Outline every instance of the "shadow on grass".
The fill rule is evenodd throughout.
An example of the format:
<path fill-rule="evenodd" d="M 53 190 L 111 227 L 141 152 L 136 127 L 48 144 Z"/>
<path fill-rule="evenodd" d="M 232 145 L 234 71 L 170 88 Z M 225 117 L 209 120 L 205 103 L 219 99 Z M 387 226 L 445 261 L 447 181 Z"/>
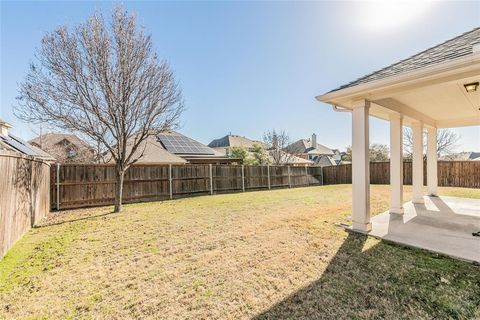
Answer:
<path fill-rule="evenodd" d="M 73 217 L 70 219 L 66 219 L 61 221 L 48 223 L 43 224 L 32 227 L 36 229 L 44 228 L 61 225 L 74 222 L 90 220 L 94 220 L 98 218 L 104 217 L 116 214 L 119 214 L 112 211 L 100 214 L 95 215 L 91 215 L 80 217 L 77 218 Z"/>
<path fill-rule="evenodd" d="M 480 314 L 480 269 L 470 264 L 419 250 L 402 247 L 386 242 L 380 242 L 362 235 L 350 233 L 319 279 L 291 295 L 254 318 L 255 319 L 408 319 L 417 318 L 440 319 L 473 319 Z"/>

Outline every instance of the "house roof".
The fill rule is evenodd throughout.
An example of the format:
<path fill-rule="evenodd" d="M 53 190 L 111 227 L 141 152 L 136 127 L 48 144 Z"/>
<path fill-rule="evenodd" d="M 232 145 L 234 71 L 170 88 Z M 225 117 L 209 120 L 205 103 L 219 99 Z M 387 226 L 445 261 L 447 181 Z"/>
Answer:
<path fill-rule="evenodd" d="M 474 50 L 473 47 L 480 44 L 480 27 L 478 27 L 454 38 L 409 57 L 391 65 L 377 71 L 373 72 L 330 91 L 333 92 L 347 88 L 397 75 L 442 63 L 454 60 L 472 54 Z"/>
<path fill-rule="evenodd" d="M 143 151 L 143 156 L 136 162 L 139 164 L 184 164 L 188 162 L 184 159 L 165 150 L 164 148 L 160 143 L 155 136 L 149 136 L 139 147 L 134 154 L 134 158 L 140 156 Z M 127 152 L 129 153 L 131 149 Z"/>
<path fill-rule="evenodd" d="M 262 142 L 254 140 L 248 139 L 248 138 L 236 135 L 230 135 L 232 134 L 224 136 L 224 137 L 212 140 L 208 145 L 208 146 L 212 148 L 231 147 L 241 147 L 252 148 L 254 144 L 258 144 L 262 146 L 264 145 Z"/>
<path fill-rule="evenodd" d="M 212 163 L 218 161 L 224 161 L 228 162 L 232 161 L 236 161 L 239 159 L 231 159 L 224 154 L 193 139 L 185 136 L 175 131 L 171 130 L 160 133 L 157 137 L 160 144 L 169 152 L 193 163 L 206 162 Z"/>
<path fill-rule="evenodd" d="M 317 147 L 313 148 L 311 143 L 311 139 L 301 139 L 289 145 L 286 149 L 289 153 L 294 153 L 296 154 L 301 153 L 316 154 L 333 155 L 334 153 L 331 149 L 321 144 L 317 143 Z"/>
<path fill-rule="evenodd" d="M 43 159 L 46 160 L 56 160 L 52 156 L 40 149 L 17 137 L 9 133 L 7 136 L 3 135 L 0 135 L 0 149 L 11 151 L 25 155 Z"/>
<path fill-rule="evenodd" d="M 173 130 L 160 133 L 157 137 L 162 146 L 168 151 L 174 154 L 181 155 L 186 155 L 193 156 L 191 155 L 212 156 L 217 156 L 221 154 L 209 147 L 191 138 L 185 136 Z"/>
<path fill-rule="evenodd" d="M 468 158 L 470 160 L 480 160 L 480 152 L 471 152 Z"/>
<path fill-rule="evenodd" d="M 328 166 L 337 165 L 337 162 L 332 158 L 326 155 L 321 155 L 317 157 L 316 158 L 314 161 L 315 165 L 324 166 Z"/>
<path fill-rule="evenodd" d="M 64 140 L 67 140 L 74 145 L 89 149 L 94 149 L 90 145 L 75 135 L 74 134 L 54 133 L 47 133 L 30 140 L 29 143 L 38 145 L 39 146 L 45 145 L 48 146 L 52 146 Z"/>
<path fill-rule="evenodd" d="M 303 158 L 292 155 L 286 152 L 282 152 L 281 156 L 282 162 L 282 163 L 286 164 L 295 165 L 310 165 L 314 164 L 314 162 Z"/>

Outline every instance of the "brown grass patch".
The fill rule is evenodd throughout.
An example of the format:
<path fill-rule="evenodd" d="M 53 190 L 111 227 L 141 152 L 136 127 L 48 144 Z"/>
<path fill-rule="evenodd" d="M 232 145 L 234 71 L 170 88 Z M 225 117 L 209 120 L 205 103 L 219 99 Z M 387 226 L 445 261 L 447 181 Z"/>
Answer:
<path fill-rule="evenodd" d="M 171 201 L 127 205 L 121 214 L 111 214 L 108 207 L 60 212 L 54 214 L 40 226 L 27 234 L 0 263 L 0 318 L 100 318 L 115 319 L 138 318 L 192 319 L 293 318 L 464 318 L 473 317 L 480 303 L 480 270 L 468 264 L 446 258 L 439 259 L 426 252 L 402 248 L 357 235 L 349 235 L 334 224 L 348 221 L 351 205 L 351 187 L 347 185 L 330 186 L 201 197 Z M 372 186 L 372 212 L 379 213 L 388 208 L 388 186 Z M 462 194 L 461 189 L 442 189 L 443 194 Z M 411 194 L 407 186 L 406 199 Z M 478 191 L 464 193 L 479 195 Z"/>

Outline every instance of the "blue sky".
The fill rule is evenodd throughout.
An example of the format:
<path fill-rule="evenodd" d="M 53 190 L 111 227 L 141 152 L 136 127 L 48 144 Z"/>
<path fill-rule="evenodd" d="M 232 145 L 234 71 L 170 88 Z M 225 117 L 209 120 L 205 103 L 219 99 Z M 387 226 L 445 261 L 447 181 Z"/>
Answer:
<path fill-rule="evenodd" d="M 294 140 L 317 133 L 319 143 L 342 149 L 351 144 L 351 115 L 343 113 L 335 113 L 327 105 L 317 102 L 314 97 L 347 82 L 446 40 L 480 25 L 480 2 L 472 2 L 449 2 L 392 4 L 349 2 L 122 2 L 127 9 L 136 13 L 140 22 L 152 36 L 158 53 L 168 60 L 182 86 L 187 107 L 181 121 L 181 132 L 202 142 L 207 143 L 230 132 L 260 140 L 264 131 L 273 128 L 286 130 Z M 1 82 L 0 117 L 14 124 L 13 132 L 24 138 L 32 138 L 36 129 L 14 118 L 12 111 L 18 87 L 24 76 L 44 33 L 62 24 L 75 25 L 84 20 L 96 10 L 108 15 L 117 2 L 1 2 Z M 480 150 L 480 126 L 456 129 L 462 135 L 459 150 Z M 371 141 L 388 144 L 389 134 L 387 122 L 371 119 Z"/>

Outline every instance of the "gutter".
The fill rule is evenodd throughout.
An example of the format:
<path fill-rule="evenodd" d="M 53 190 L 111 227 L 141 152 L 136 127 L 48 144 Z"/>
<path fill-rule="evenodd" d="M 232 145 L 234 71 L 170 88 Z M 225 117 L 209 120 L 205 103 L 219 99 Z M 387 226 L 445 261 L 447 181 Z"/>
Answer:
<path fill-rule="evenodd" d="M 338 112 L 351 112 L 352 110 L 345 108 L 344 107 L 333 104 L 331 106 L 333 110 L 333 111 Z"/>
<path fill-rule="evenodd" d="M 431 80 L 439 77 L 444 73 L 452 72 L 457 73 L 460 71 L 464 72 L 480 70 L 480 52 L 474 52 L 473 54 L 450 61 L 433 65 L 429 67 L 423 68 L 378 80 L 360 84 L 333 92 L 330 92 L 314 97 L 319 101 L 328 103 L 338 99 L 345 99 L 357 97 L 363 94 L 367 93 L 371 94 L 375 91 L 388 90 L 407 85 L 408 84 Z M 465 70 L 460 70 L 462 68 Z"/>

